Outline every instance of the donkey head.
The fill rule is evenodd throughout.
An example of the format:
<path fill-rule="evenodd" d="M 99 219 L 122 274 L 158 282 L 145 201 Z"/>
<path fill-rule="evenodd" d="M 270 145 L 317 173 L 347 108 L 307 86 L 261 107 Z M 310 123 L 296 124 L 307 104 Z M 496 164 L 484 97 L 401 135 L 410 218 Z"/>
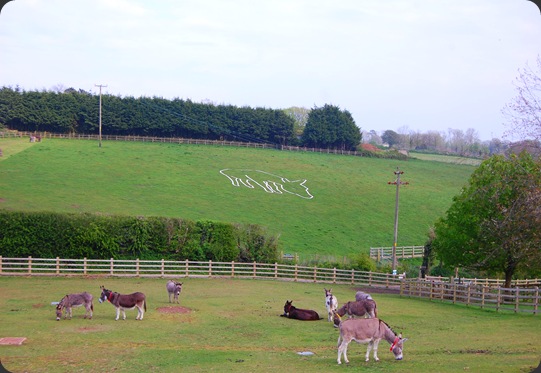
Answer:
<path fill-rule="evenodd" d="M 99 300 L 99 303 L 101 303 L 107 300 L 109 295 L 111 292 L 111 291 L 107 289 L 102 285 L 103 286 L 100 286 L 101 291 L 102 291 L 100 296 L 98 300 Z"/>
<path fill-rule="evenodd" d="M 332 289 L 328 289 L 328 290 L 325 288 L 324 287 L 325 293 L 325 297 L 333 296 L 332 295 Z"/>
<path fill-rule="evenodd" d="M 409 338 L 402 338 L 402 334 L 399 334 L 395 339 L 390 348 L 390 350 L 394 355 L 396 360 L 402 360 L 403 358 L 403 343 Z"/>

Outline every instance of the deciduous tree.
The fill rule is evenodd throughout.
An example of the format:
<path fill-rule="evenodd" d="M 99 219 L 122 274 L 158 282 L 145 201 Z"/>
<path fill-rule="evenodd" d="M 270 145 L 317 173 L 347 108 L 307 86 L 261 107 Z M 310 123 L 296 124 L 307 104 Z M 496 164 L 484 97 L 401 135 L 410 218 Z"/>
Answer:
<path fill-rule="evenodd" d="M 467 186 L 462 189 L 461 193 L 453 198 L 453 202 L 446 215 L 435 223 L 435 237 L 433 247 L 438 257 L 446 265 L 486 271 L 491 274 L 505 274 L 505 287 L 510 287 L 513 276 L 519 273 L 526 275 L 538 274 L 541 261 L 541 164 L 539 160 L 534 160 L 530 154 L 524 152 L 519 155 L 512 155 L 508 158 L 497 154 L 482 163 L 472 175 Z"/>
<path fill-rule="evenodd" d="M 531 138 L 541 140 L 541 57 L 539 55 L 536 62 L 536 70 L 527 65 L 524 69 L 519 70 L 519 74 L 515 81 L 516 91 L 516 96 L 502 109 L 502 113 L 507 120 L 508 131 L 505 133 L 508 135 L 518 135 L 523 138 Z"/>

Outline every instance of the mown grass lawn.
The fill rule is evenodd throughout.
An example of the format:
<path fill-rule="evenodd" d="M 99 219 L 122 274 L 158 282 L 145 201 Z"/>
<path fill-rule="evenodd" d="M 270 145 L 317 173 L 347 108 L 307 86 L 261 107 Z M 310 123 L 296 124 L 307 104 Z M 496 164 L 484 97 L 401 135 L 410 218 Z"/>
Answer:
<path fill-rule="evenodd" d="M 402 180 L 410 183 L 400 189 L 399 235 L 398 246 L 424 245 L 430 226 L 444 214 L 473 171 L 473 166 L 412 159 L 404 161 L 326 154 L 212 146 L 106 141 L 100 149 L 95 141 L 58 139 L 45 139 L 41 142 L 29 144 L 27 140 L 0 139 L 0 146 L 8 156 L 0 162 L 0 209 L 19 211 L 91 212 L 107 214 L 178 217 L 195 220 L 212 220 L 256 224 L 266 227 L 271 234 L 279 235 L 284 253 L 307 255 L 333 255 L 338 258 L 360 252 L 368 252 L 370 247 L 393 246 L 396 186 L 387 183 L 394 181 L 397 167 L 404 171 Z M 314 198 L 306 199 L 287 193 L 267 193 L 261 188 L 236 187 L 219 171 L 227 168 L 234 170 L 259 170 L 293 180 L 303 179 Z"/>
<path fill-rule="evenodd" d="M 350 365 L 338 366 L 336 362 L 336 344 L 338 333 L 326 320 L 303 322 L 280 317 L 286 300 L 292 300 L 297 307 L 315 309 L 324 317 L 324 284 L 232 279 L 180 279 L 184 284 L 180 300 L 187 313 L 162 313 L 159 308 L 170 306 L 165 288 L 166 279 L 87 277 L 0 277 L 0 337 L 27 337 L 22 346 L 0 346 L 0 359 L 5 368 L 13 372 L 179 372 L 272 372 L 284 370 L 302 372 L 341 372 L 353 369 L 371 372 L 529 372 L 538 365 L 541 356 L 539 316 L 504 313 L 400 297 L 396 295 L 371 293 L 377 302 L 380 317 L 411 340 L 406 342 L 404 361 L 395 361 L 386 342 L 380 344 L 379 362 L 364 362 L 365 345 L 351 344 L 349 350 Z M 94 319 L 85 321 L 83 309 L 74 309 L 74 319 L 56 321 L 53 303 L 69 292 L 89 291 L 98 298 L 100 285 L 122 293 L 141 291 L 147 294 L 148 308 L 143 321 L 135 321 L 136 311 L 128 311 L 128 320 L 114 321 L 115 311 L 113 305 L 94 303 Z M 353 298 L 357 289 L 347 285 L 332 285 L 333 292 L 341 303 Z M 306 351 L 313 352 L 313 356 L 302 356 L 297 353 Z"/>

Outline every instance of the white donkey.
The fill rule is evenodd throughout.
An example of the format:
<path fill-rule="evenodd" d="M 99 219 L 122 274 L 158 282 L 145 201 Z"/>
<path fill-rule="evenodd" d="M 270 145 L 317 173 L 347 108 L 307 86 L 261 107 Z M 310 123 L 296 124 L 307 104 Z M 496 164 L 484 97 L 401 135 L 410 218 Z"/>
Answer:
<path fill-rule="evenodd" d="M 325 291 L 325 302 L 326 308 L 328 315 L 328 320 L 329 322 L 333 322 L 333 311 L 336 311 L 338 307 L 338 303 L 337 299 L 332 293 L 331 289 L 324 289 Z"/>

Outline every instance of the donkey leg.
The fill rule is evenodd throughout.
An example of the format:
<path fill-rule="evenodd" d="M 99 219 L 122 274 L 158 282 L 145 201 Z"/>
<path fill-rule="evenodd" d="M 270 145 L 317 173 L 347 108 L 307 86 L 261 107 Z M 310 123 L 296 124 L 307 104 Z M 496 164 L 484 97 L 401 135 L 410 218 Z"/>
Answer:
<path fill-rule="evenodd" d="M 115 320 L 118 321 L 120 314 L 120 309 L 118 306 L 116 309 L 116 316 Z"/>
<path fill-rule="evenodd" d="M 341 340 L 343 341 L 338 345 L 338 350 L 337 363 L 340 364 L 341 364 L 341 356 L 343 355 L 346 363 L 350 363 L 349 362 L 347 359 L 346 351 L 347 349 L 347 345 L 348 345 L 345 340 Z"/>
<path fill-rule="evenodd" d="M 370 341 L 367 346 L 367 350 L 365 356 L 365 361 L 367 362 L 369 361 L 369 357 L 371 350 L 372 352 L 373 346 L 373 341 Z"/>
<path fill-rule="evenodd" d="M 375 361 L 379 361 L 379 359 L 377 355 L 378 348 L 379 342 L 381 340 L 375 340 L 373 343 L 373 356 Z"/>

